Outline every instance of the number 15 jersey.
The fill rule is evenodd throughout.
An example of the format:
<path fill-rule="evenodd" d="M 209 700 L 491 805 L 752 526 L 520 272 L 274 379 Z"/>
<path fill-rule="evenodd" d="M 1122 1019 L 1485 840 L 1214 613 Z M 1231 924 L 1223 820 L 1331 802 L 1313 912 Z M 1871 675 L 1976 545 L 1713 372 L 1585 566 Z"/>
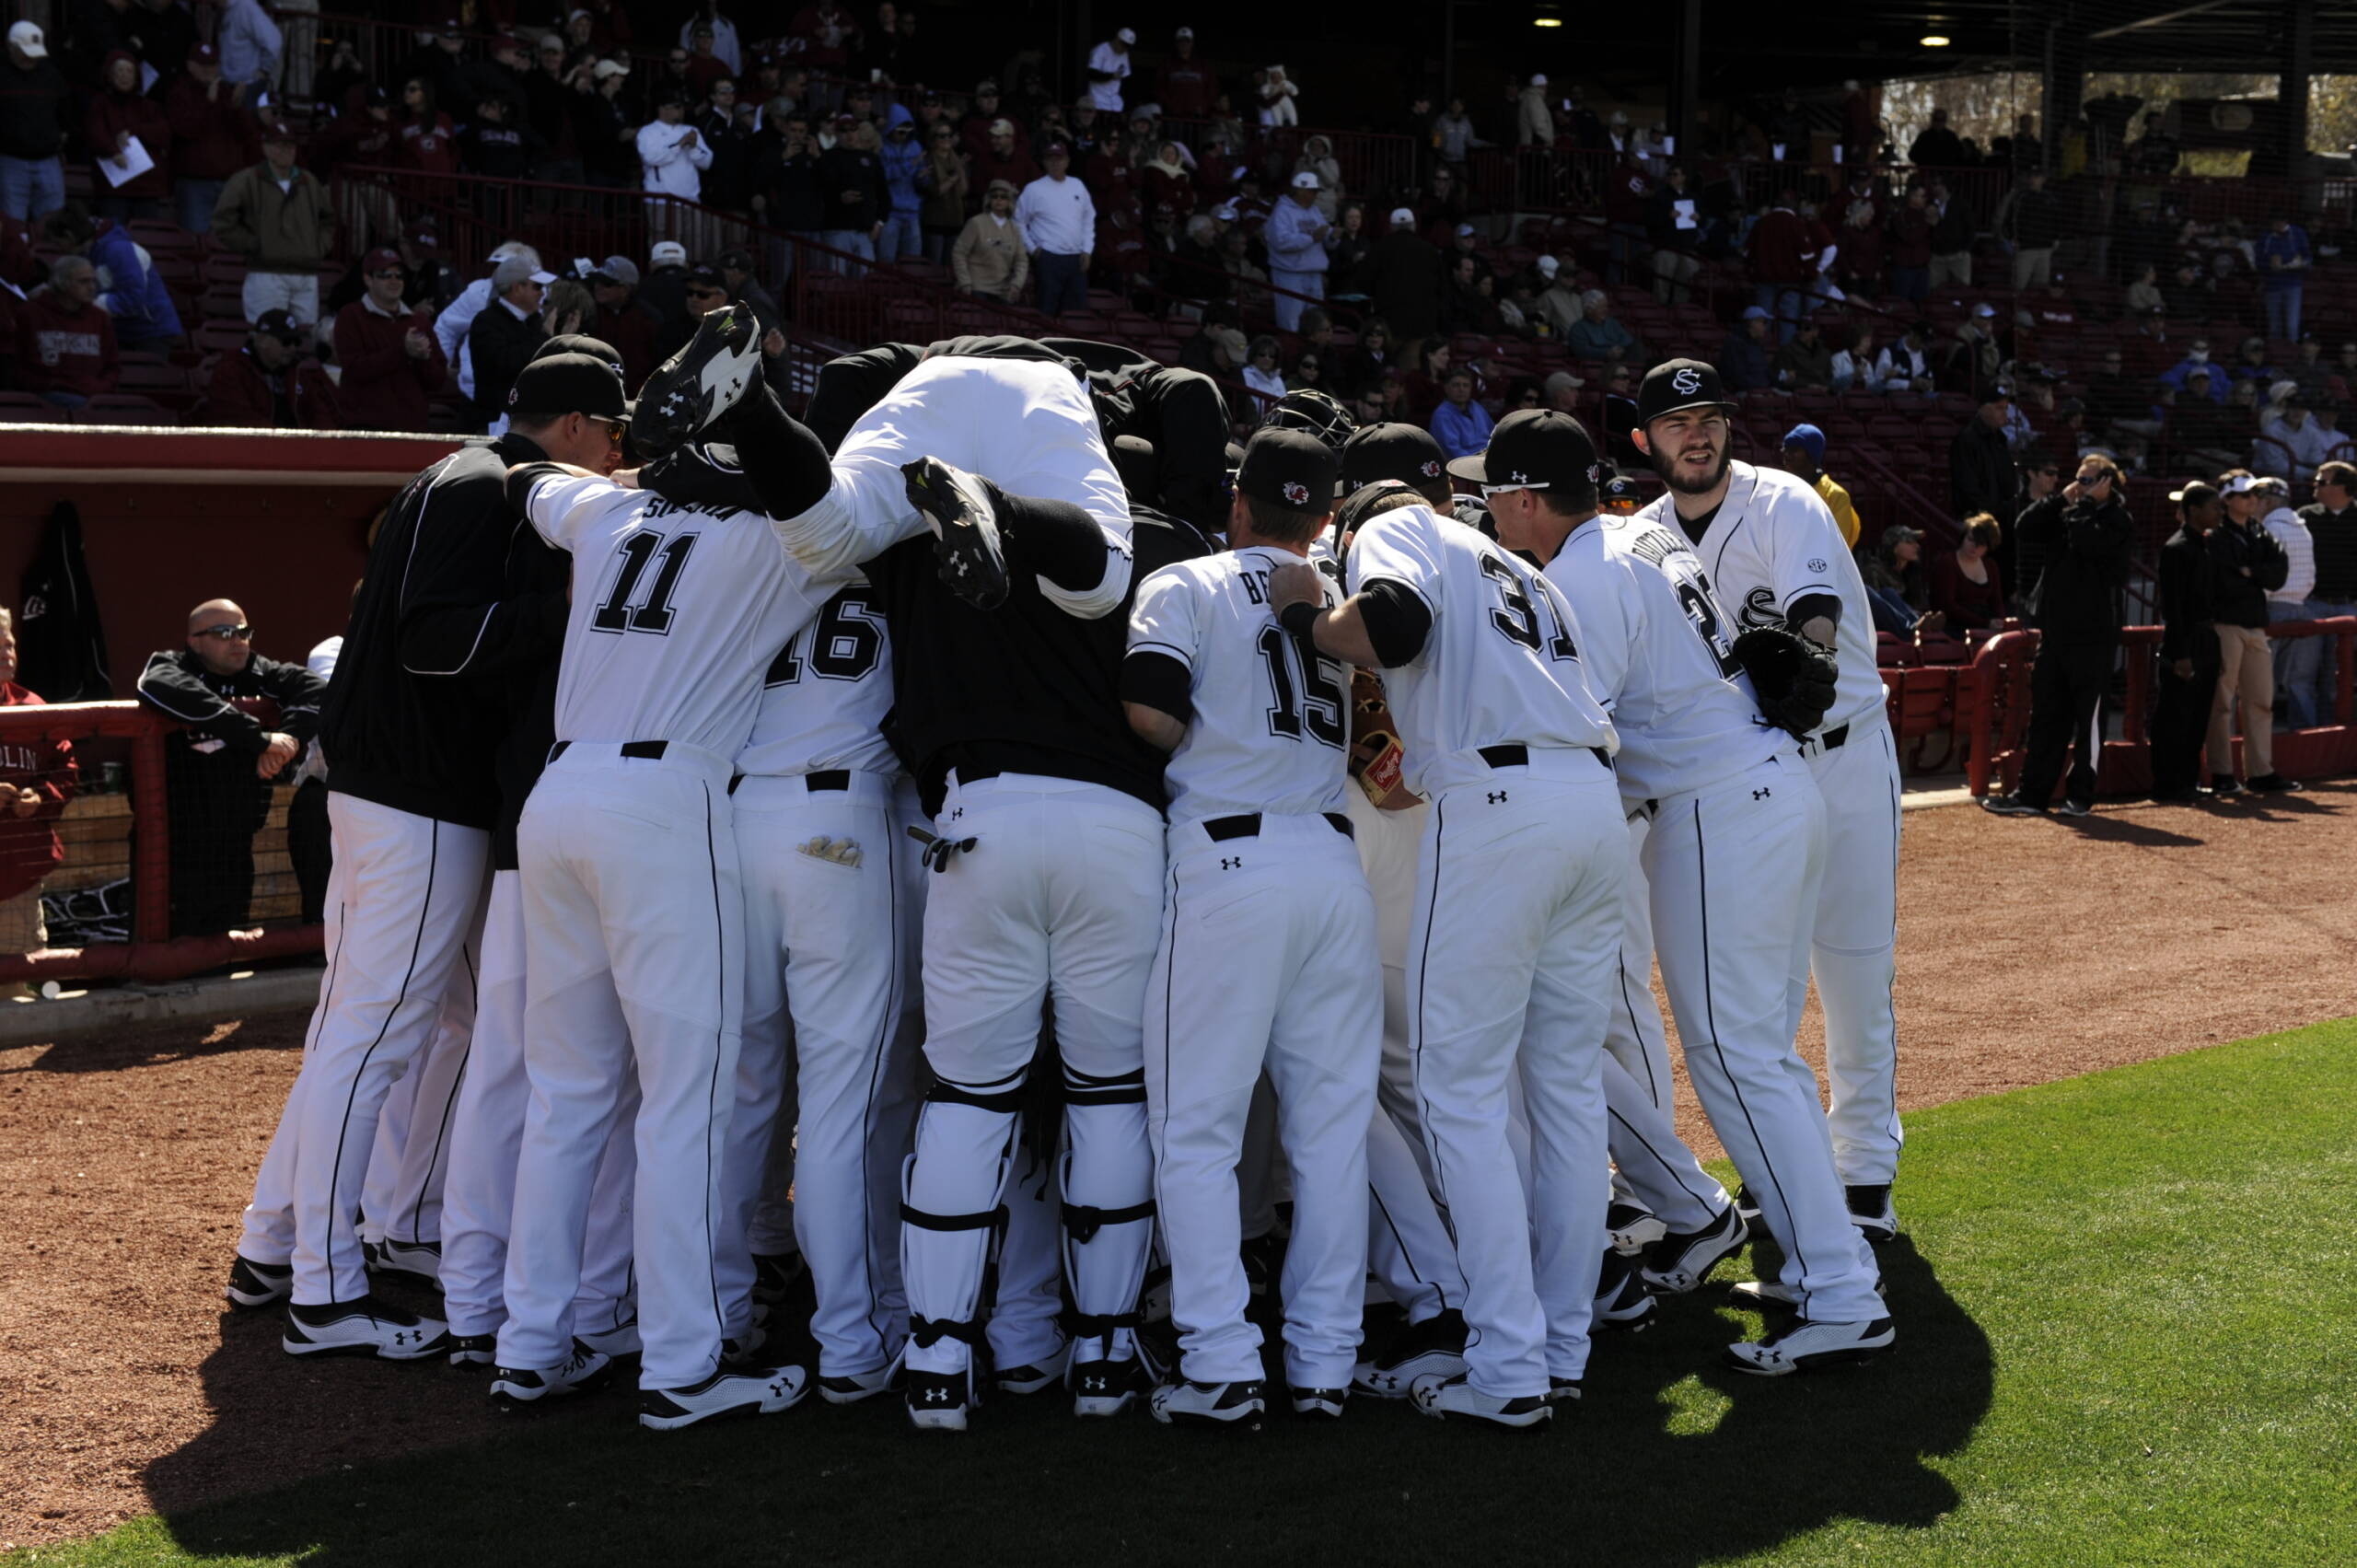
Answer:
<path fill-rule="evenodd" d="M 1425 797 L 1488 776 L 1491 767 L 1477 755 L 1486 746 L 1518 743 L 1532 749 L 1618 749 L 1615 730 L 1583 674 L 1575 618 L 1559 592 L 1538 572 L 1472 528 L 1413 505 L 1378 515 L 1357 531 L 1345 563 L 1351 592 L 1363 594 L 1373 582 L 1396 582 L 1411 591 L 1430 616 L 1430 630 L 1414 658 L 1384 671 L 1384 681 L 1406 754 L 1406 784 Z"/>

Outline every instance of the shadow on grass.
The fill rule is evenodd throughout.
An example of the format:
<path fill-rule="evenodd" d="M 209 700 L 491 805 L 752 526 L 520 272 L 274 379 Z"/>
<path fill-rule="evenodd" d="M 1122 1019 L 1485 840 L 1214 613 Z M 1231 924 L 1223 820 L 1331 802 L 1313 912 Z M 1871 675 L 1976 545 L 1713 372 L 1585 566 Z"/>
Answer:
<path fill-rule="evenodd" d="M 318 1447 L 275 1432 L 289 1397 L 342 1401 L 354 1424 L 371 1423 L 373 1403 L 430 1383 L 437 1399 L 481 1408 L 481 1379 L 440 1367 L 300 1366 L 226 1346 L 204 1368 L 218 1420 L 205 1434 L 152 1466 L 145 1479 L 175 1539 L 192 1554 L 302 1555 L 309 1565 L 743 1562 L 749 1558 L 830 1562 L 1463 1562 L 1518 1556 L 1689 1565 L 1763 1550 L 1840 1518 L 1926 1528 L 1960 1501 L 1928 1459 L 1958 1452 L 1990 1410 L 1995 1373 L 1991 1342 L 1903 1238 L 1881 1254 L 1900 1338 L 1896 1353 L 1865 1368 L 1763 1381 L 1718 1368 L 1720 1347 L 1758 1326 L 1719 1285 L 1665 1304 L 1655 1330 L 1599 1342 L 1584 1411 L 1549 1431 L 1519 1435 L 1427 1421 L 1402 1405 L 1356 1400 L 1341 1426 L 1316 1426 L 1274 1411 L 1260 1434 L 1161 1429 L 1139 1413 L 1110 1423 L 1076 1423 L 1060 1398 L 993 1401 L 963 1439 L 909 1434 L 893 1400 L 836 1410 L 813 1400 L 782 1417 L 660 1436 L 636 1429 L 627 1392 L 607 1392 L 543 1417 L 466 1418 L 492 1439 L 338 1470 L 261 1495 L 178 1509 L 172 1500 L 221 1493 L 221 1475 L 319 1470 Z"/>

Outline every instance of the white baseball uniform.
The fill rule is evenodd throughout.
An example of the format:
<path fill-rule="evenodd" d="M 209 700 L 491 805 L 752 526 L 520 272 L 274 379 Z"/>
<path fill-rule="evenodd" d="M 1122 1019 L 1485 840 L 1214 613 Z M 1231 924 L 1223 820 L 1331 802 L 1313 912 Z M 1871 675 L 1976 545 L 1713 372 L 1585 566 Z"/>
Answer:
<path fill-rule="evenodd" d="M 555 747 L 523 813 L 518 840 L 527 936 L 525 1060 L 532 1092 L 518 1166 L 498 1360 L 503 1366 L 545 1369 L 567 1359 L 594 1170 L 633 1061 L 641 1091 L 633 1218 L 644 1388 L 690 1388 L 717 1369 L 726 1323 L 715 1253 L 742 1006 L 742 895 L 728 792 L 733 760 L 752 728 L 763 671 L 824 598 L 781 552 L 760 513 L 683 505 L 608 482 L 536 467 L 510 482 L 527 517 L 547 541 L 573 555 L 571 602 L 555 701 Z"/>
<path fill-rule="evenodd" d="M 1412 1073 L 1425 1134 L 1466 1277 L 1469 1384 L 1498 1399 L 1546 1396 L 1550 1378 L 1584 1375 L 1589 1316 L 1604 1250 L 1608 1189 L 1601 1049 L 1614 983 L 1626 833 L 1609 761 L 1614 727 L 1585 687 L 1570 610 L 1545 578 L 1473 530 L 1412 505 L 1376 517 L 1358 531 L 1345 565 L 1353 595 L 1379 583 L 1400 584 L 1431 620 L 1420 650 L 1383 677 L 1406 755 L 1406 786 L 1431 801 L 1409 956 Z M 1518 1075 L 1534 1132 L 1529 1199 L 1506 1137 L 1510 1081 Z M 1533 1255 L 1531 1205 L 1550 1217 Z"/>
<path fill-rule="evenodd" d="M 1145 1005 L 1145 1080 L 1159 1214 L 1172 1268 L 1172 1318 L 1180 1333 L 1182 1376 L 1202 1383 L 1260 1379 L 1260 1330 L 1245 1319 L 1250 1292 L 1241 1263 L 1237 1168 L 1249 1109 L 1264 1068 L 1275 1094 L 1279 1141 L 1293 1172 L 1294 1220 L 1281 1280 L 1286 1382 L 1302 1388 L 1347 1388 L 1356 1362 L 1368 1241 L 1364 1165 L 1383 1024 L 1375 909 L 1343 811 L 1350 714 L 1348 670 L 1279 628 L 1268 607 L 1268 574 L 1296 558 L 1279 549 L 1248 548 L 1161 568 L 1141 584 L 1131 615 L 1123 694 L 1159 676 L 1158 702 L 1189 727 L 1166 766 L 1168 865 L 1162 932 Z"/>
<path fill-rule="evenodd" d="M 914 1108 L 914 1051 L 897 1051 L 922 907 L 923 870 L 897 805 L 900 764 L 880 729 L 892 705 L 888 632 L 863 581 L 841 588 L 771 662 L 749 744 L 738 753 L 734 807 L 746 909 L 745 1007 L 736 1109 L 724 1181 L 731 1237 L 747 1236 L 753 1214 L 791 1147 L 794 1233 L 812 1276 L 821 1377 L 869 1373 L 891 1362 L 906 1331 L 898 1259 L 898 1179 Z M 731 1337 L 739 1337 L 751 1319 L 751 1252 L 746 1245 L 722 1249 L 721 1272 Z"/>
<path fill-rule="evenodd" d="M 1602 515 L 1575 528 L 1546 571 L 1573 605 L 1586 670 L 1620 736 L 1619 775 L 1623 796 L 1652 818 L 1643 852 L 1662 966 L 1695 1090 L 1786 1255 L 1782 1277 L 1812 1317 L 1841 1322 L 1880 1317 L 1870 1250 L 1849 1221 L 1813 1081 L 1793 1045 L 1801 996 L 1791 964 L 1804 942 L 1821 870 L 1823 805 L 1789 738 L 1762 721 L 1748 679 L 1732 656 L 1726 618 L 1701 563 L 1683 534 L 1647 513 L 1631 518 Z"/>
<path fill-rule="evenodd" d="M 1903 1135 L 1896 1108 L 1895 940 L 1901 784 L 1875 659 L 1875 631 L 1860 573 L 1819 495 L 1791 474 L 1734 461 L 1727 495 L 1696 548 L 1723 601 L 1742 627 L 1780 624 L 1794 601 L 1809 595 L 1829 595 L 1842 605 L 1837 629 L 1838 690 L 1823 724 L 1801 749 L 1827 804 L 1826 868 L 1808 956 L 1826 1018 L 1830 1132 L 1844 1183 L 1876 1186 L 1893 1181 Z M 1677 528 L 1666 496 L 1647 510 Z"/>

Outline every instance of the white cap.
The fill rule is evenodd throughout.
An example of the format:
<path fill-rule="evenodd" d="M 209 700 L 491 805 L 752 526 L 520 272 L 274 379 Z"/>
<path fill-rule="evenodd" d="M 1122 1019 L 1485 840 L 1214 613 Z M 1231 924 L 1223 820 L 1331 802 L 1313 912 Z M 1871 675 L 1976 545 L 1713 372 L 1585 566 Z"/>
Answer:
<path fill-rule="evenodd" d="M 1237 219 L 1238 210 L 1233 203 L 1223 203 L 1213 210 L 1213 216 L 1224 222 L 1233 222 Z"/>
<path fill-rule="evenodd" d="M 1415 224 L 1415 215 L 1411 208 L 1404 207 L 1394 208 L 1389 216 L 1389 222 L 1394 227 L 1411 226 Z"/>
<path fill-rule="evenodd" d="M 1470 237 L 1475 235 L 1478 231 L 1469 224 L 1460 224 L 1456 230 L 1457 237 Z"/>
<path fill-rule="evenodd" d="M 1195 35 L 1190 26 L 1181 26 L 1177 29 L 1174 37 L 1180 40 L 1192 40 Z"/>
<path fill-rule="evenodd" d="M 1557 276 L 1561 264 L 1558 259 L 1551 255 L 1541 255 L 1537 260 L 1536 265 L 1542 275 L 1551 279 Z"/>
<path fill-rule="evenodd" d="M 1295 190 L 1317 191 L 1320 185 L 1318 176 L 1312 170 L 1302 170 L 1292 176 L 1291 187 Z"/>
<path fill-rule="evenodd" d="M 1984 302 L 1975 305 L 1972 314 L 1977 318 L 1983 319 L 1994 318 L 1995 313 L 1994 308 Z"/>
<path fill-rule="evenodd" d="M 1549 85 L 1549 79 L 1544 73 L 1534 73 L 1529 79 L 1529 85 L 1537 87 L 1544 87 Z"/>
<path fill-rule="evenodd" d="M 39 25 L 29 20 L 20 20 L 10 26 L 7 35 L 7 43 L 28 57 L 37 59 L 46 57 L 47 53 L 43 31 Z"/>
<path fill-rule="evenodd" d="M 1117 40 L 1125 45 L 1134 45 L 1137 41 L 1134 29 L 1128 27 L 1123 27 L 1117 31 L 1116 36 Z"/>
<path fill-rule="evenodd" d="M 618 76 L 624 76 L 630 74 L 630 66 L 614 59 L 608 58 L 599 60 L 593 68 L 593 77 L 598 81 L 609 80 Z"/>
<path fill-rule="evenodd" d="M 689 259 L 687 250 L 683 244 L 675 240 L 663 240 L 653 245 L 649 252 L 651 264 L 658 268 L 667 265 L 686 265 Z"/>
<path fill-rule="evenodd" d="M 2263 482 L 2250 474 L 2242 474 L 2226 481 L 2220 486 L 2222 494 L 2230 495 L 2247 494 L 2261 488 Z"/>

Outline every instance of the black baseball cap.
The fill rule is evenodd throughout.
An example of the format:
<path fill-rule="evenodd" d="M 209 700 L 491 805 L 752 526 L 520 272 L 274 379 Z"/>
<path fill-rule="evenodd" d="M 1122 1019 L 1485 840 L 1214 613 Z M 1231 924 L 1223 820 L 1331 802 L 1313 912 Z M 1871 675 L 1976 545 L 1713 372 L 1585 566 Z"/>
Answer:
<path fill-rule="evenodd" d="M 1643 499 L 1643 489 L 1633 477 L 1623 474 L 1616 474 L 1604 483 L 1601 493 L 1605 500 L 1612 502 L 1638 502 Z"/>
<path fill-rule="evenodd" d="M 305 330 L 286 309 L 275 308 L 261 313 L 253 325 L 257 333 L 273 337 L 286 344 L 296 344 L 302 341 Z"/>
<path fill-rule="evenodd" d="M 1574 501 L 1593 492 L 1602 476 L 1602 467 L 1594 440 L 1576 418 L 1553 409 L 1515 411 L 1497 424 L 1483 452 L 1455 459 L 1446 466 L 1450 475 L 1483 486 L 1544 488 L 1563 492 Z"/>
<path fill-rule="evenodd" d="M 522 369 L 509 392 L 506 407 L 510 416 L 548 418 L 575 412 L 618 421 L 630 415 L 621 376 L 614 365 L 584 353 L 561 353 L 532 360 Z"/>
<path fill-rule="evenodd" d="M 1235 481 L 1237 493 L 1289 510 L 1314 515 L 1331 510 L 1340 466 L 1340 457 L 1321 440 L 1304 432 L 1280 427 L 1264 427 L 1256 431 L 1245 447 Z"/>
<path fill-rule="evenodd" d="M 532 356 L 535 361 L 550 358 L 559 354 L 584 354 L 611 366 L 619 374 L 623 368 L 623 361 L 617 350 L 604 341 L 584 334 L 559 334 L 545 341 Z"/>
<path fill-rule="evenodd" d="M 1645 374 L 1637 401 L 1637 427 L 1642 428 L 1655 419 L 1690 408 L 1710 407 L 1732 412 L 1736 404 L 1726 397 L 1718 370 L 1709 363 L 1689 358 L 1665 360 Z"/>
<path fill-rule="evenodd" d="M 1388 422 L 1366 425 L 1353 432 L 1343 443 L 1341 453 L 1341 494 L 1348 494 L 1378 480 L 1398 480 L 1419 489 L 1446 488 L 1445 452 L 1428 430 L 1411 424 Z"/>

